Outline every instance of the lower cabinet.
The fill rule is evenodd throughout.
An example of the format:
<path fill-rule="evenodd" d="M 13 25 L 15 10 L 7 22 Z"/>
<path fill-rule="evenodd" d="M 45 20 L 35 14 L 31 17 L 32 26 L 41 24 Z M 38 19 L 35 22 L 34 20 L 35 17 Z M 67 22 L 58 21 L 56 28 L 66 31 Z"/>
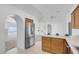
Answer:
<path fill-rule="evenodd" d="M 50 42 L 50 38 L 48 37 L 42 37 L 42 50 L 49 52 L 51 52 L 50 49 L 51 51 Z"/>
<path fill-rule="evenodd" d="M 69 53 L 69 49 L 70 49 L 65 39 L 59 38 L 48 37 L 44 37 L 43 35 L 42 40 L 42 50 L 48 52 L 56 54 L 64 54 Z"/>

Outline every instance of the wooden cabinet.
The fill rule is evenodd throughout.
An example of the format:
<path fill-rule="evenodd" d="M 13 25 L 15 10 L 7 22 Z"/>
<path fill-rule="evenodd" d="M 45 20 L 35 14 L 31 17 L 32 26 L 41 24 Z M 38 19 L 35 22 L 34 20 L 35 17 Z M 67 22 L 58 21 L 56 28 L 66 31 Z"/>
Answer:
<path fill-rule="evenodd" d="M 73 9 L 75 10 L 71 13 L 71 18 L 72 28 L 75 29 L 79 29 L 79 4 L 76 8 L 77 9 Z"/>
<path fill-rule="evenodd" d="M 75 14 L 73 12 L 71 15 L 71 20 L 72 28 L 75 28 L 75 22 L 74 17 L 75 19 Z"/>
<path fill-rule="evenodd" d="M 33 23 L 33 20 L 28 18 L 25 18 L 25 23 Z"/>
<path fill-rule="evenodd" d="M 56 38 L 51 38 L 51 49 L 52 53 L 64 53 L 64 46 L 65 48 L 64 43 L 65 43 L 64 39 Z"/>
<path fill-rule="evenodd" d="M 69 49 L 68 51 L 69 48 L 67 42 L 66 43 L 65 39 L 60 38 L 48 37 L 44 37 L 43 35 L 42 40 L 42 50 L 48 52 L 58 54 L 63 54 L 68 53 Z"/>
<path fill-rule="evenodd" d="M 75 28 L 79 29 L 79 10 L 78 8 L 75 12 Z"/>
<path fill-rule="evenodd" d="M 42 37 L 42 50 L 44 50 L 50 52 L 50 38 L 48 37 Z"/>

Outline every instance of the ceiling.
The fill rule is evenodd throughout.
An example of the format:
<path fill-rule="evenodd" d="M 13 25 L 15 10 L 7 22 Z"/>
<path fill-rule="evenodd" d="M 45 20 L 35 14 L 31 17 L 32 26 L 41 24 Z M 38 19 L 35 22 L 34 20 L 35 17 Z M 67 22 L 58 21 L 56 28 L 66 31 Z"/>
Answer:
<path fill-rule="evenodd" d="M 39 18 L 43 16 L 42 15 L 40 11 L 38 9 L 37 11 L 37 7 L 36 9 L 33 5 L 29 4 L 10 4 L 10 5 L 19 9 L 25 12 L 30 14 Z"/>
<path fill-rule="evenodd" d="M 52 15 L 60 13 L 69 13 L 73 5 L 71 4 L 40 4 L 36 5 L 32 5 L 35 7 L 41 12 L 44 14 L 42 15 L 48 15 L 46 16 L 51 15 Z"/>
<path fill-rule="evenodd" d="M 35 7 L 42 13 L 44 18 L 43 19 L 42 21 L 46 22 L 44 21 L 51 22 L 58 22 L 56 23 L 62 22 L 62 21 L 67 19 L 68 16 L 71 11 L 71 9 L 75 6 L 72 4 L 44 4 L 38 5 L 40 4 L 36 5 L 32 5 Z"/>
<path fill-rule="evenodd" d="M 64 19 L 66 19 L 68 14 L 70 13 L 72 9 L 75 5 L 71 4 L 13 4 L 15 5 L 11 5 L 13 6 L 24 11 L 29 13 L 39 18 L 39 21 L 46 21 L 47 20 L 51 22 L 51 21 L 56 22 L 60 22 Z"/>

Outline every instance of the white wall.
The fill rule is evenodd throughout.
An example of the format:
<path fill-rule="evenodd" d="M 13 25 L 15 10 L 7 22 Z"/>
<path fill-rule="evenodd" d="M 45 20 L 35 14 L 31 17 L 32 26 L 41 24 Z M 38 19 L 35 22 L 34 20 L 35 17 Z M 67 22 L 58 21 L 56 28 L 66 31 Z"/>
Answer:
<path fill-rule="evenodd" d="M 7 35 L 6 34 L 5 35 L 6 31 L 3 26 L 4 26 L 4 20 L 1 20 L 5 18 L 1 17 L 0 18 L 0 53 L 3 53 L 5 50 L 4 40 L 5 41 L 4 39 L 7 39 Z"/>
<path fill-rule="evenodd" d="M 52 26 L 52 34 L 55 35 L 56 33 L 60 33 L 58 34 L 63 35 L 68 34 L 68 24 L 67 23 L 68 17 L 66 15 L 66 17 L 59 21 L 58 22 L 56 17 L 56 19 L 51 19 L 46 17 L 45 19 L 45 17 L 41 19 L 39 23 L 37 25 L 37 30 L 36 30 L 38 34 L 46 35 L 47 33 L 47 24 L 51 24 Z M 40 30 L 39 28 L 40 32 L 37 31 L 40 26 Z M 61 19 L 61 18 L 60 17 L 60 19 Z M 42 31 L 43 31 L 43 32 L 42 33 Z"/>
<path fill-rule="evenodd" d="M 56 35 L 54 34 L 59 33 L 60 35 L 64 35 L 67 34 L 67 25 L 62 23 L 51 23 L 53 24 L 49 23 L 52 25 L 52 35 Z M 36 32 L 37 35 L 46 35 L 47 33 L 47 27 L 48 23 L 40 22 L 42 23 L 38 23 L 37 25 Z M 38 32 L 38 30 L 39 30 L 39 31 Z"/>
<path fill-rule="evenodd" d="M 79 29 L 72 29 L 72 36 L 79 36 Z"/>
<path fill-rule="evenodd" d="M 58 33 L 61 35 L 65 35 L 67 32 L 67 28 L 65 24 L 59 23 L 56 23 L 52 24 L 52 33 L 54 36 L 57 32 Z"/>
<path fill-rule="evenodd" d="M 36 35 L 46 35 L 47 33 L 47 24 L 43 23 L 38 22 L 40 23 L 36 24 L 36 28 L 35 32 L 36 30 Z"/>
<path fill-rule="evenodd" d="M 22 17 L 23 21 L 22 19 L 23 23 L 26 23 L 24 22 L 24 18 L 28 18 L 26 17 L 30 18 L 34 18 L 35 17 L 31 15 L 26 13 L 27 12 L 24 12 L 20 10 L 18 10 L 18 9 L 8 5 L 0 5 L 0 53 L 4 53 L 5 49 L 5 45 L 4 44 L 5 40 L 9 39 L 8 38 L 7 29 L 5 29 L 5 22 L 6 18 L 10 15 L 12 15 L 16 14 Z M 24 35 L 21 36 L 21 40 L 18 41 L 18 45 L 19 43 L 18 47 L 23 48 L 24 48 L 24 37 L 25 39 L 24 33 L 26 32 L 21 33 Z M 24 28 L 24 27 L 23 26 L 23 28 Z"/>

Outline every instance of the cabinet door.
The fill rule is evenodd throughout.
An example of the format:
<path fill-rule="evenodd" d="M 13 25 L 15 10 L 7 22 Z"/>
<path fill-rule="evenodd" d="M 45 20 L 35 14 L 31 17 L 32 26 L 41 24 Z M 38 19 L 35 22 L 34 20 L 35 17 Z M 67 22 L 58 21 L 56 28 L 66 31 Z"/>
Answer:
<path fill-rule="evenodd" d="M 50 38 L 48 37 L 42 37 L 42 50 L 49 52 L 50 52 Z"/>
<path fill-rule="evenodd" d="M 51 47 L 52 53 L 60 54 L 64 53 L 64 39 L 56 38 L 51 38 L 52 42 L 51 40 Z"/>
<path fill-rule="evenodd" d="M 28 18 L 25 18 L 25 23 L 33 23 L 33 20 Z"/>
<path fill-rule="evenodd" d="M 75 12 L 75 28 L 78 29 L 79 29 L 79 10 L 78 8 Z"/>
<path fill-rule="evenodd" d="M 72 27 L 74 30 L 75 26 L 75 16 L 74 11 L 71 15 L 71 21 Z"/>

